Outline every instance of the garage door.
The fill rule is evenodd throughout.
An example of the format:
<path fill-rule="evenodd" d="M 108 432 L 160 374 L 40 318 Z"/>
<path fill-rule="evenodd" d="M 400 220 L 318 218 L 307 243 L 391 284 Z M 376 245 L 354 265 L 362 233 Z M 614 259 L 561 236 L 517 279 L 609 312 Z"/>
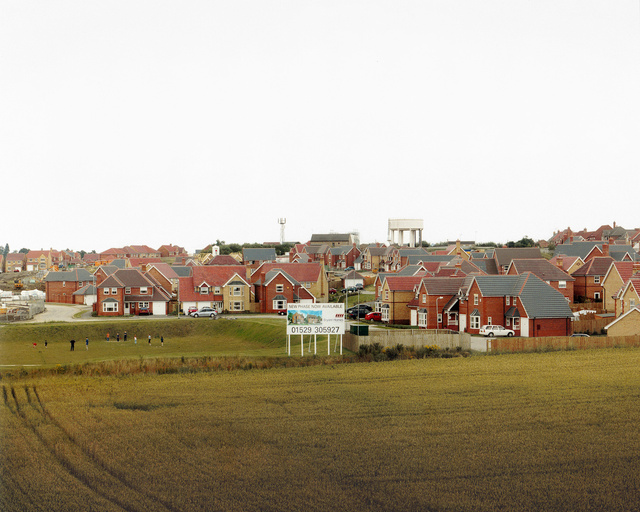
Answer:
<path fill-rule="evenodd" d="M 164 302 L 153 302 L 152 305 L 152 314 L 155 315 L 166 315 L 166 306 Z"/>

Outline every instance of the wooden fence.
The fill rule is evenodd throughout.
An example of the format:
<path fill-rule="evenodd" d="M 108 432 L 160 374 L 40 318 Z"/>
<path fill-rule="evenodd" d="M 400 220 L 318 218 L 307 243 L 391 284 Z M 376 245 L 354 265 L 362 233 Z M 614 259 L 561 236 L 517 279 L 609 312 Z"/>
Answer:
<path fill-rule="evenodd" d="M 634 335 L 632 336 L 608 336 L 586 337 L 539 337 L 493 338 L 487 339 L 487 352 L 521 352 L 555 350 L 582 349 L 623 347 L 640 347 L 640 335 Z"/>
<path fill-rule="evenodd" d="M 470 350 L 470 346 L 471 336 L 467 333 L 459 333 L 455 331 L 444 330 L 386 329 L 378 329 L 376 330 L 370 330 L 368 336 L 360 336 L 349 333 L 343 334 L 343 346 L 348 349 L 354 352 L 358 351 L 360 345 L 369 345 L 377 343 L 384 347 L 391 347 L 400 344 L 409 347 L 437 346 L 442 349 L 456 350 L 459 346 L 462 350 Z"/>
<path fill-rule="evenodd" d="M 579 318 L 572 322 L 573 330 L 574 333 L 602 334 L 601 333 L 604 327 L 613 321 L 616 317 L 606 318 L 595 318 L 592 314 L 584 317 Z"/>

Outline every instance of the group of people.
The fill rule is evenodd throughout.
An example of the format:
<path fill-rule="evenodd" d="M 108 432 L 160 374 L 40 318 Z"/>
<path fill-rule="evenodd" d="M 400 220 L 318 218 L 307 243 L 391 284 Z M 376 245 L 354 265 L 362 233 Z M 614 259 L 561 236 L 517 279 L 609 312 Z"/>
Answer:
<path fill-rule="evenodd" d="M 70 342 L 71 348 L 69 350 L 74 351 L 76 342 L 73 338 Z M 124 331 L 123 336 L 123 341 L 127 342 L 127 333 L 128 332 Z M 85 343 L 86 350 L 88 350 L 89 343 L 89 339 L 87 336 Z M 106 342 L 110 341 L 110 334 L 108 331 L 106 334 Z M 148 337 L 148 345 L 151 345 L 152 336 L 150 334 Z M 164 339 L 162 335 L 160 338 L 161 346 L 164 346 Z M 118 332 L 116 335 L 116 341 L 119 342 L 120 340 L 120 335 Z M 134 344 L 137 344 L 137 336 L 134 335 Z M 45 341 L 45 348 L 47 343 Z M 34 342 L 34 346 L 36 345 Z"/>

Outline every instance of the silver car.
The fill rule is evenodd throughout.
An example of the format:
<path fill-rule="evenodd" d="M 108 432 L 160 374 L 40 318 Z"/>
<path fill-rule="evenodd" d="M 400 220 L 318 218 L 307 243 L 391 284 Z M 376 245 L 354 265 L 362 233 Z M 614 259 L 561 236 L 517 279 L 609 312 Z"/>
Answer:
<path fill-rule="evenodd" d="M 190 316 L 197 318 L 202 316 L 203 317 L 217 318 L 218 317 L 218 313 L 216 309 L 212 307 L 204 307 L 199 310 L 190 314 Z"/>

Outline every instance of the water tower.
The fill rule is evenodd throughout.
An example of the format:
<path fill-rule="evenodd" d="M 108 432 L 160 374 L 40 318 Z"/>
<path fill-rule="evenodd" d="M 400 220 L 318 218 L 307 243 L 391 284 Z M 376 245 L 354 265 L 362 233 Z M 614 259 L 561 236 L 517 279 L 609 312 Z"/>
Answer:
<path fill-rule="evenodd" d="M 286 218 L 280 218 L 279 217 L 278 222 L 280 225 L 280 243 L 282 246 L 285 242 L 285 230 Z"/>

